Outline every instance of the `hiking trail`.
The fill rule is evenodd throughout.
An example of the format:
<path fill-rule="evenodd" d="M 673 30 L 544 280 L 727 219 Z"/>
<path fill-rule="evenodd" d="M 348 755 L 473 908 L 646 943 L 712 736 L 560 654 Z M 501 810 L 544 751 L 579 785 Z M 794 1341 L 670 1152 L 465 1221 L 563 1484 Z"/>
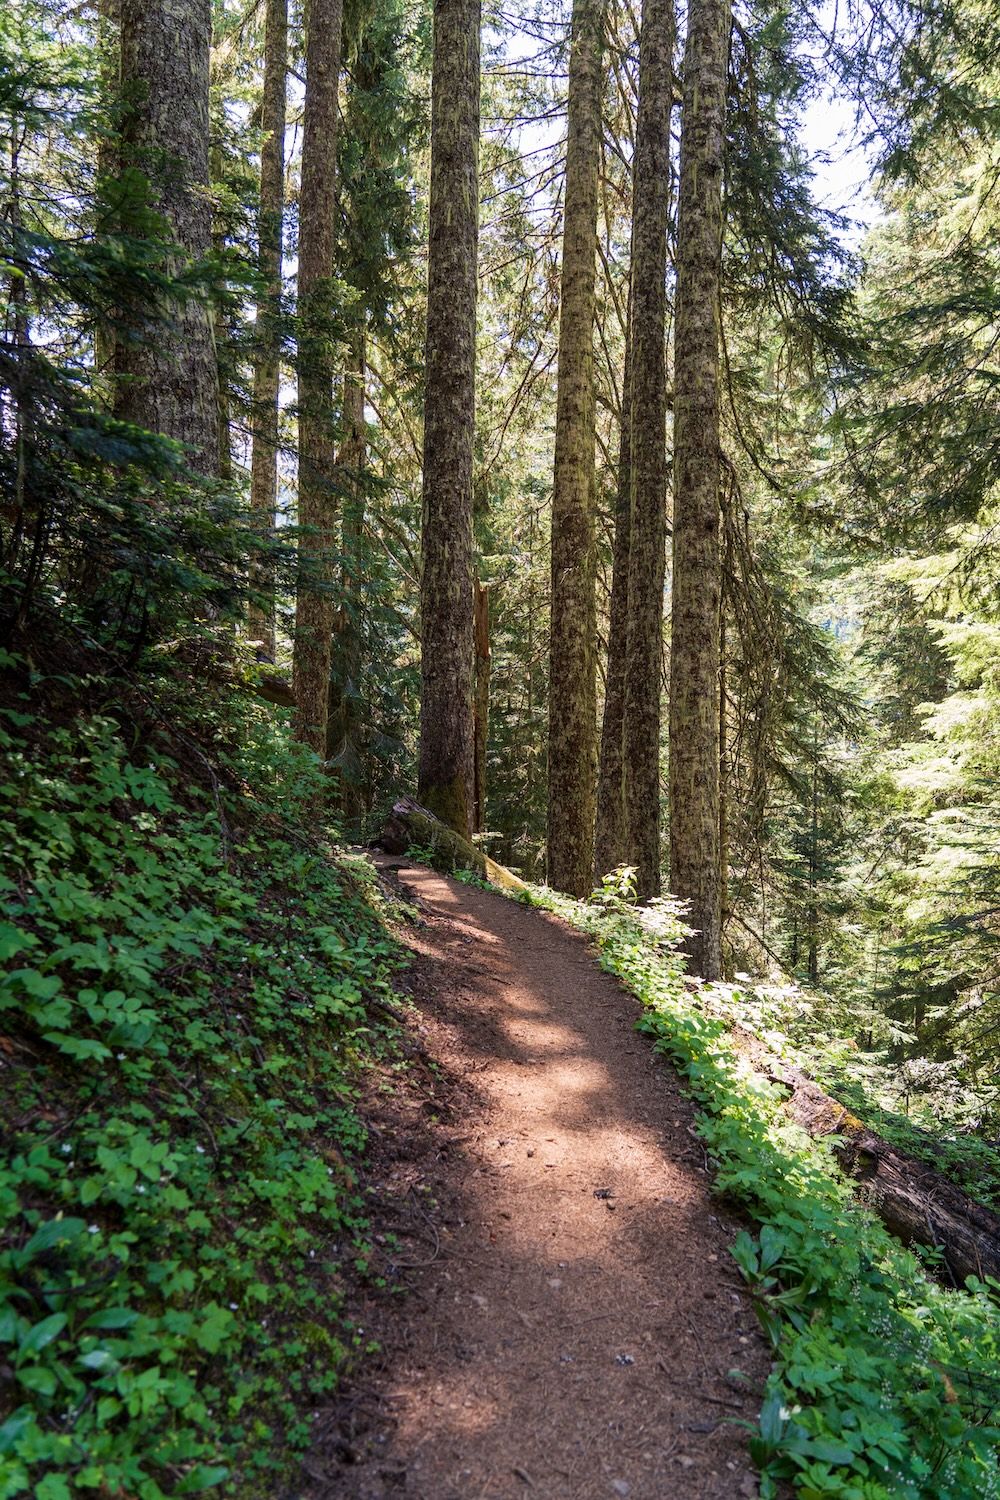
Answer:
<path fill-rule="evenodd" d="M 379 869 L 418 907 L 423 923 L 404 937 L 415 958 L 402 983 L 418 1008 L 422 1064 L 375 1102 L 375 1143 L 368 1162 L 386 1278 L 407 1294 L 375 1298 L 361 1310 L 364 1330 L 381 1344 L 359 1386 L 314 1422 L 315 1446 L 306 1464 L 310 1500 L 491 1500 L 535 1496 L 550 1500 L 743 1500 L 759 1493 L 743 1430 L 725 1419 L 756 1416 L 755 1396 L 728 1373 L 737 1368 L 757 1384 L 766 1378 L 769 1358 L 741 1278 L 726 1250 L 740 1226 L 711 1197 L 706 1158 L 676 1076 L 633 1027 L 639 1004 L 599 967 L 585 940 L 556 918 L 401 859 L 377 855 Z"/>

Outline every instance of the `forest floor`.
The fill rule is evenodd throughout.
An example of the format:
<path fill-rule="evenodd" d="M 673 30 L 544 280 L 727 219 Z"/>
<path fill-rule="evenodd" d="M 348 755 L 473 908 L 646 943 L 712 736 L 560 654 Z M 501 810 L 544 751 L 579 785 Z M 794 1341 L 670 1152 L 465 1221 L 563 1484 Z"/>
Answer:
<path fill-rule="evenodd" d="M 760 1384 L 768 1371 L 767 1353 L 742 1282 L 726 1250 L 739 1227 L 712 1198 L 705 1155 L 675 1076 L 633 1029 L 639 1005 L 598 967 L 584 940 L 555 918 L 403 860 L 380 856 L 376 861 L 422 916 L 405 938 L 414 958 L 402 984 L 414 1000 L 414 1065 L 376 1090 L 369 1104 L 374 1136 L 365 1165 L 382 1262 L 370 1268 L 388 1287 L 358 1303 L 357 1317 L 381 1350 L 365 1364 L 363 1380 L 314 1420 L 314 1447 L 305 1465 L 307 1500 L 498 1500 L 535 1495 L 551 1500 L 625 1496 L 637 1500 L 740 1500 L 758 1493 L 742 1430 L 726 1419 L 756 1416 L 754 1395 L 729 1374 L 735 1367 Z"/>

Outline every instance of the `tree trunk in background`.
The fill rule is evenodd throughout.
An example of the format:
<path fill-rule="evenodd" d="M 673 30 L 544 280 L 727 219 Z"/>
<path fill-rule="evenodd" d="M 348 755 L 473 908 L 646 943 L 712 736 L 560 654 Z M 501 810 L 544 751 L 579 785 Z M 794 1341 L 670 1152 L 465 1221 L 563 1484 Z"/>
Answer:
<path fill-rule="evenodd" d="M 422 803 L 465 838 L 471 831 L 474 795 L 473 697 L 474 620 L 473 531 L 473 468 L 478 220 L 478 159 L 480 104 L 480 0 L 435 0 L 432 91 L 431 168 L 424 423 L 421 611 L 421 693 L 418 795 Z"/>
<path fill-rule="evenodd" d="M 601 124 L 602 49 L 605 11 L 603 0 L 574 0 L 569 76 L 567 154 L 562 263 L 552 521 L 547 841 L 547 881 L 556 888 L 578 896 L 587 896 L 593 887 L 596 792 L 595 417 L 593 329 Z"/>
<path fill-rule="evenodd" d="M 600 747 L 595 834 L 595 872 L 598 879 L 626 862 L 623 768 L 623 726 L 628 600 L 628 573 L 631 538 L 631 482 L 630 459 L 631 427 L 631 284 L 626 319 L 612 569 L 604 707 Z"/>
<path fill-rule="evenodd" d="M 338 90 L 341 53 L 342 0 L 310 0 L 307 46 L 299 220 L 297 309 L 298 321 L 298 523 L 303 530 L 299 540 L 300 570 L 296 609 L 293 673 L 296 736 L 325 760 L 326 748 L 332 635 L 335 617 L 334 597 L 337 506 L 333 485 L 334 460 L 333 355 L 330 323 L 333 264 Z"/>
<path fill-rule="evenodd" d="M 284 145 L 286 110 L 288 0 L 267 0 L 265 15 L 265 45 L 261 111 L 262 148 L 258 216 L 258 268 L 266 288 L 256 307 L 252 405 L 253 441 L 252 447 L 250 505 L 255 530 L 264 537 L 274 528 L 276 514 L 280 363 L 280 310 L 284 188 Z M 274 582 L 269 569 L 258 561 L 251 572 L 251 589 L 268 602 L 251 604 L 247 615 L 250 639 L 260 642 L 259 651 L 269 662 L 275 658 L 275 625 Z"/>
<path fill-rule="evenodd" d="M 671 892 L 689 903 L 689 922 L 698 931 L 685 945 L 692 971 L 710 981 L 721 974 L 721 895 L 719 825 L 719 703 L 721 548 L 720 544 L 719 319 L 727 73 L 730 14 L 727 0 L 691 0 L 685 61 L 680 170 L 675 341 L 675 391 L 673 569 L 670 730 Z"/>
<path fill-rule="evenodd" d="M 97 198 L 99 210 L 98 234 L 105 227 L 112 228 L 112 218 L 105 197 L 121 174 L 121 155 L 114 127 L 120 96 L 121 51 L 120 44 L 120 0 L 97 0 L 97 54 L 99 91 L 105 127 L 97 140 Z M 116 402 L 115 379 L 117 344 L 114 330 L 109 321 L 100 318 L 94 330 L 94 358 L 100 404 L 106 408 L 113 408 Z"/>
<path fill-rule="evenodd" d="M 474 833 L 486 832 L 486 776 L 491 664 L 489 600 L 489 588 L 476 582 L 475 599 L 475 680 L 474 745 Z"/>
<path fill-rule="evenodd" d="M 623 725 L 623 768 L 626 858 L 636 869 L 636 896 L 642 901 L 660 892 L 660 714 L 666 526 L 666 379 L 665 314 L 670 165 L 669 144 L 672 88 L 673 0 L 644 0 L 640 44 L 639 87 L 633 192 L 631 382 L 631 543 L 629 556 L 627 632 Z"/>
<path fill-rule="evenodd" d="M 125 109 L 122 136 L 123 165 L 138 168 L 151 182 L 151 203 L 166 221 L 167 231 L 179 248 L 179 265 L 207 257 L 211 250 L 211 209 L 209 193 L 209 68 L 211 37 L 211 0 L 121 0 L 121 93 Z M 116 361 L 119 377 L 116 410 L 123 419 L 186 444 L 191 466 L 208 478 L 219 475 L 218 373 L 211 307 L 203 300 L 189 299 L 176 308 L 174 329 L 158 328 L 144 343 L 119 348 Z"/>
<path fill-rule="evenodd" d="M 344 495 L 341 554 L 341 581 L 344 601 L 335 617 L 326 758 L 338 764 L 337 801 L 345 831 L 359 840 L 363 835 L 364 802 L 361 789 L 361 759 L 360 728 L 362 658 L 359 614 L 362 585 L 361 549 L 364 524 L 364 472 L 367 456 L 367 429 L 365 413 L 366 363 L 365 331 L 360 321 L 352 333 L 344 374 L 343 395 L 344 440 L 337 458 L 338 481 Z"/>

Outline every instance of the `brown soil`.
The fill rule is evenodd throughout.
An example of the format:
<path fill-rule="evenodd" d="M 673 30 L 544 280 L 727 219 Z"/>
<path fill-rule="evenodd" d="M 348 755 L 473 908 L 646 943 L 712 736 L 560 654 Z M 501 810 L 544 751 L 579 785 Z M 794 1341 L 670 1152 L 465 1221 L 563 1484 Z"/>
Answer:
<path fill-rule="evenodd" d="M 754 1396 L 727 1373 L 736 1367 L 759 1383 L 769 1368 L 762 1339 L 728 1249 L 738 1227 L 712 1199 L 705 1157 L 676 1077 L 633 1030 L 638 1004 L 598 968 L 583 939 L 554 918 L 402 860 L 382 859 L 381 867 L 417 905 L 425 923 L 406 939 L 415 956 L 407 983 L 420 1017 L 414 1038 L 425 1057 L 378 1105 L 373 1181 L 384 1243 L 384 1275 L 407 1294 L 377 1298 L 364 1310 L 365 1334 L 379 1338 L 372 1389 L 356 1387 L 336 1411 L 317 1414 L 315 1447 L 306 1467 L 309 1500 L 497 1500 L 535 1495 L 548 1499 L 733 1500 L 758 1494 L 741 1429 L 725 1419 L 756 1415 Z"/>

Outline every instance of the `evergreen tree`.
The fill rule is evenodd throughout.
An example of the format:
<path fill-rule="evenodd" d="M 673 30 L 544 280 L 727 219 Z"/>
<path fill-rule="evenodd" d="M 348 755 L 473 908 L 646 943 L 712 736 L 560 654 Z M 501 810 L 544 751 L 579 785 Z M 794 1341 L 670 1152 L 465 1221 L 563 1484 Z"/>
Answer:
<path fill-rule="evenodd" d="M 121 0 L 120 15 L 121 162 L 127 172 L 143 174 L 149 181 L 149 206 L 162 216 L 164 237 L 175 246 L 174 271 L 206 260 L 212 250 L 209 187 L 209 64 L 211 41 L 211 8 L 209 0 L 185 0 L 167 5 L 164 0 Z M 173 327 L 138 327 L 120 344 L 116 362 L 116 410 L 122 419 L 185 444 L 195 470 L 208 477 L 219 474 L 218 370 L 211 307 L 195 292 L 165 311 Z"/>
<path fill-rule="evenodd" d="M 623 731 L 623 777 L 627 860 L 636 869 L 636 895 L 641 901 L 660 892 L 660 712 L 666 524 L 666 305 L 667 233 L 670 186 L 670 124 L 674 90 L 672 64 L 674 21 L 671 0 L 645 0 L 640 42 L 639 89 L 633 196 L 629 458 L 631 503 Z"/>
<path fill-rule="evenodd" d="M 296 608 L 293 672 L 297 735 L 326 759 L 331 647 L 335 610 L 332 587 L 335 580 L 337 497 L 334 487 L 333 330 L 335 173 L 342 30 L 342 0 L 311 0 L 306 47 L 306 73 L 298 237 L 298 512 L 301 566 Z"/>
<path fill-rule="evenodd" d="M 568 104 L 568 123 L 552 518 L 548 760 L 547 879 L 554 887 L 582 897 L 592 889 L 597 759 L 596 730 L 595 508 L 594 311 L 601 113 L 601 60 L 604 32 L 603 0 L 575 0 L 572 22 Z"/>
<path fill-rule="evenodd" d="M 434 61 L 432 87 L 431 170 L 423 460 L 420 743 L 418 793 L 421 801 L 461 834 L 470 834 L 474 803 L 473 711 L 474 597 L 472 530 L 478 216 L 478 159 L 480 100 L 480 12 L 478 0 L 436 0 L 434 15 Z"/>
<path fill-rule="evenodd" d="M 720 615 L 721 593 L 720 506 L 720 345 L 719 308 L 722 244 L 722 202 L 730 16 L 726 0 L 691 0 L 685 54 L 678 219 L 674 466 L 673 576 L 670 696 L 670 884 L 672 892 L 689 905 L 689 919 L 696 932 L 687 944 L 693 971 L 708 980 L 721 973 L 721 868 L 719 818 L 720 738 Z"/>

